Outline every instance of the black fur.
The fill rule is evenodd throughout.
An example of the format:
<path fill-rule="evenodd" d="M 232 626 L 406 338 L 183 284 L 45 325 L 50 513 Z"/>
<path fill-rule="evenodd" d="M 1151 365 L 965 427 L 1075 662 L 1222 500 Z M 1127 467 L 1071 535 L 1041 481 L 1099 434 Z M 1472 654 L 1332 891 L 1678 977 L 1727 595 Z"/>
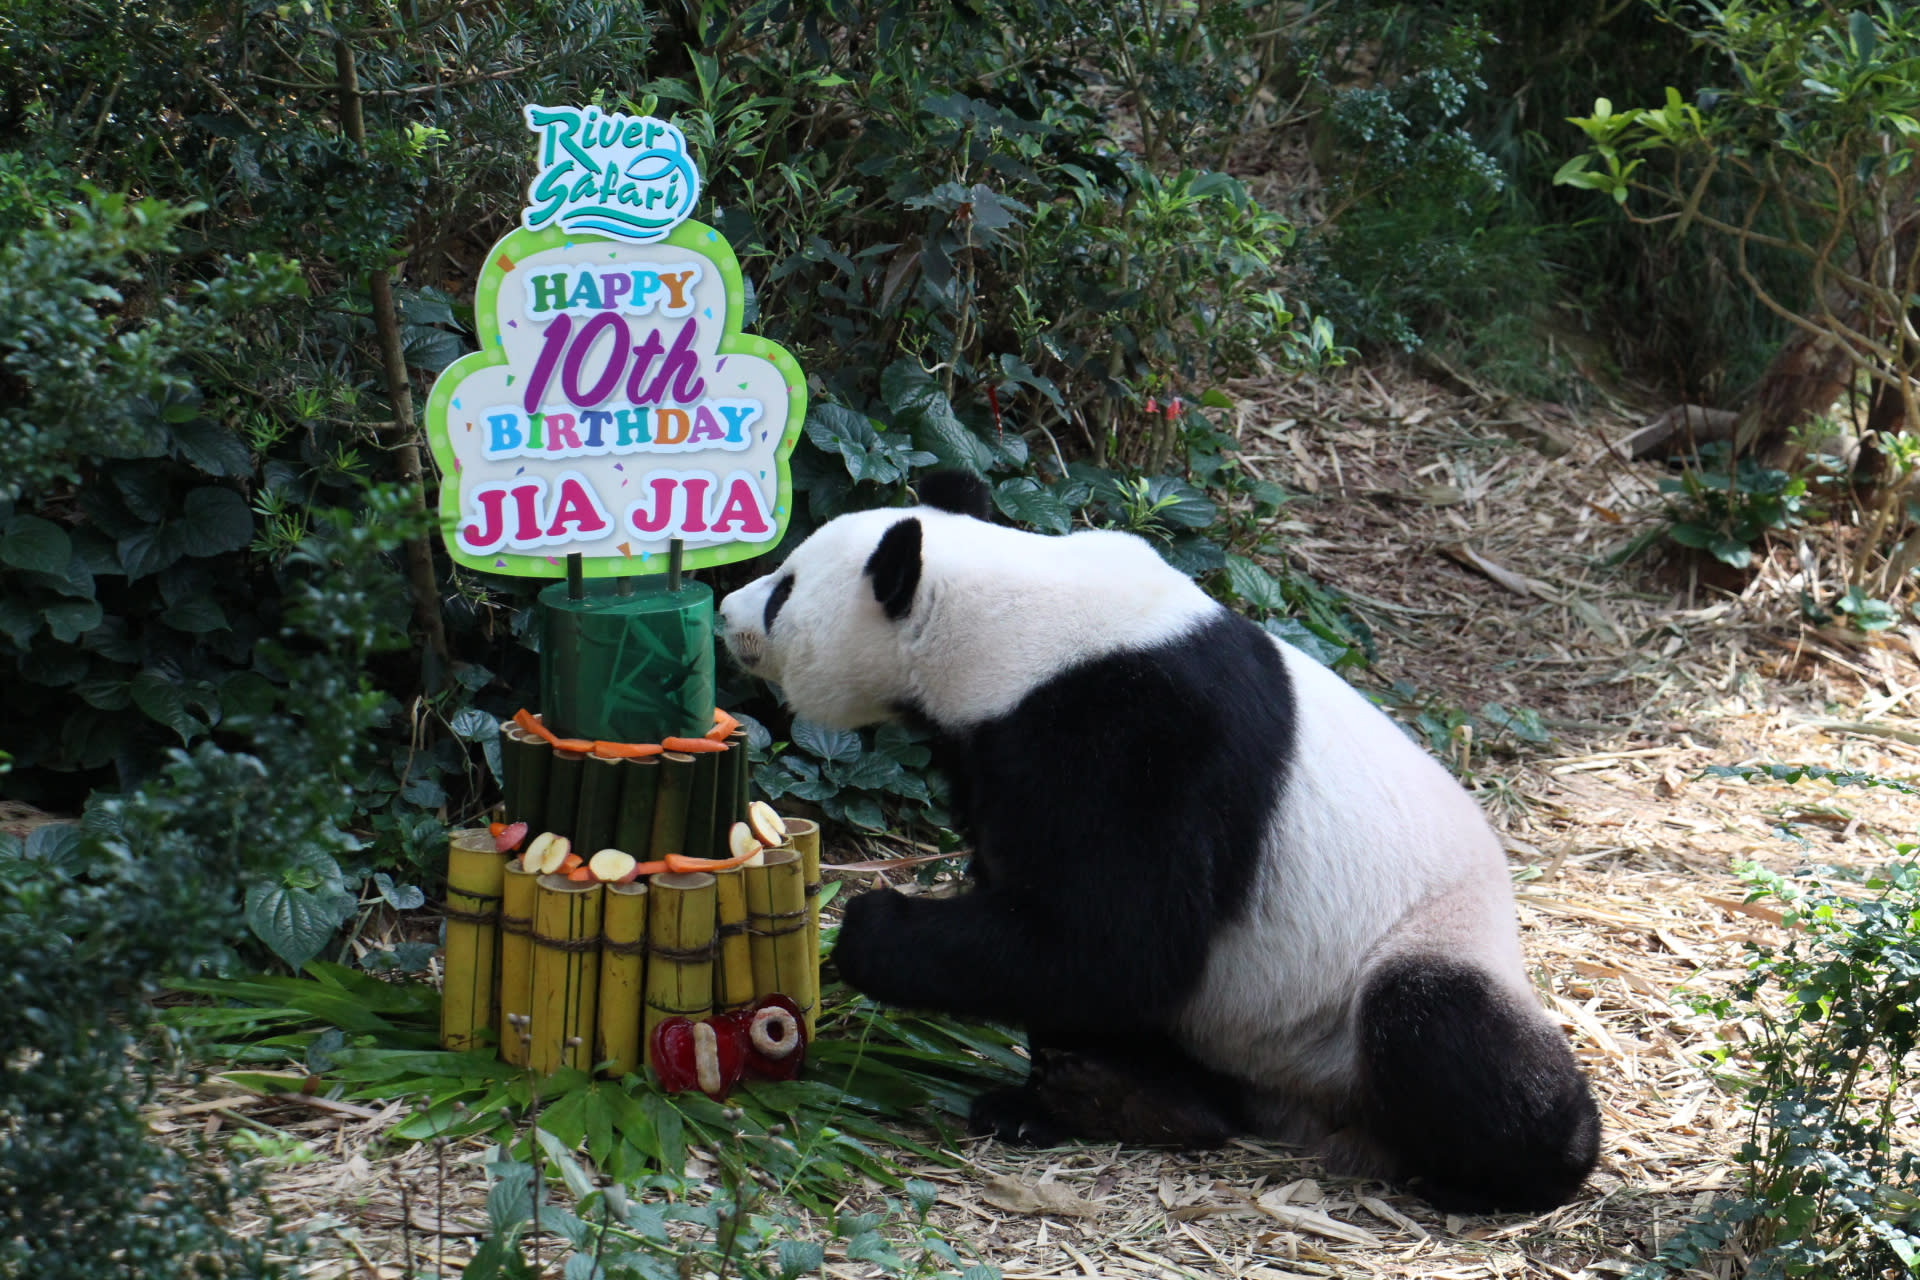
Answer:
<path fill-rule="evenodd" d="M 1138 1032 L 1114 1036 L 1069 1038 L 1053 1045 L 1037 1038 L 1031 1043 L 1032 1068 L 1024 1085 L 991 1091 L 978 1097 L 969 1110 L 969 1129 L 1013 1144 L 1055 1146 L 1069 1139 L 1191 1149 L 1215 1148 L 1246 1129 L 1243 1084 L 1196 1061 L 1167 1036 Z"/>
<path fill-rule="evenodd" d="M 922 529 L 918 519 L 909 518 L 896 523 L 887 530 L 864 566 L 864 573 L 871 579 L 874 595 L 890 619 L 898 620 L 908 614 L 921 574 Z"/>
<path fill-rule="evenodd" d="M 771 634 L 776 617 L 789 598 L 793 589 L 795 580 L 794 574 L 789 572 L 779 580 L 769 594 L 763 613 L 763 629 L 766 633 Z"/>
<path fill-rule="evenodd" d="M 1443 959 L 1410 957 L 1389 962 L 1373 976 L 1362 996 L 1360 1019 L 1365 1123 L 1372 1140 L 1400 1163 L 1397 1176 L 1443 1211 L 1544 1211 L 1568 1201 L 1598 1161 L 1598 1109 L 1562 1035 L 1521 1016 L 1479 971 Z"/>
<path fill-rule="evenodd" d="M 985 480 L 969 472 L 956 470 L 943 470 L 925 474 L 916 483 L 916 492 L 921 505 L 982 520 L 990 520 L 992 512 L 991 492 Z"/>
<path fill-rule="evenodd" d="M 908 898 L 890 891 L 869 892 L 849 902 L 835 956 L 841 975 L 860 991 L 893 1004 L 1022 1022 L 1041 1042 L 1087 1036 L 1123 1038 L 1164 1030 L 1200 982 L 1215 931 L 1243 912 L 1293 747 L 1295 708 L 1280 653 L 1258 627 L 1223 610 L 1177 641 L 1091 660 L 1045 681 L 1006 717 L 959 732 L 938 725 L 937 758 L 951 782 L 956 820 L 973 836 L 972 891 L 946 899 Z"/>

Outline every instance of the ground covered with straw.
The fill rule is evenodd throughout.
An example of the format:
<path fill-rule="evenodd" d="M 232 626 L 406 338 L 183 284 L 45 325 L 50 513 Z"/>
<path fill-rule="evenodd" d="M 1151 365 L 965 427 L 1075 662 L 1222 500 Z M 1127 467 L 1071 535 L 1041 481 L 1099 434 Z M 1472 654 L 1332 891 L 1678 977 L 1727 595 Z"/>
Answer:
<path fill-rule="evenodd" d="M 1287 566 L 1348 592 L 1377 638 L 1379 662 L 1355 678 L 1407 718 L 1500 706 L 1536 713 L 1552 736 L 1543 745 L 1496 733 L 1453 733 L 1445 743 L 1509 844 L 1527 950 L 1543 1000 L 1564 1024 L 1597 1088 L 1605 1129 L 1601 1170 L 1575 1202 L 1543 1217 L 1450 1218 L 1389 1187 L 1328 1177 L 1303 1153 L 1248 1140 L 1204 1156 L 1085 1147 L 1036 1152 L 973 1143 L 959 1168 L 904 1161 L 940 1191 L 931 1221 L 944 1236 L 1013 1277 L 1094 1277 L 1602 1277 L 1628 1272 L 1698 1206 L 1738 1181 L 1734 1156 L 1749 1119 L 1735 1092 L 1705 1068 L 1710 1049 L 1739 1051 L 1747 1030 L 1696 1012 L 1688 997 L 1722 992 L 1742 971 L 1745 942 L 1781 936 L 1777 910 L 1746 898 L 1735 864 L 1876 866 L 1920 827 L 1912 802 L 1882 791 L 1749 783 L 1702 776 L 1706 765 L 1814 764 L 1910 779 L 1920 773 L 1920 630 L 1910 626 L 1870 636 L 1798 625 L 1793 601 L 1819 557 L 1783 546 L 1752 580 L 1729 589 L 1684 563 L 1605 563 L 1648 527 L 1660 469 L 1622 461 L 1609 445 L 1643 419 L 1619 404 L 1577 409 L 1504 403 L 1464 381 L 1376 367 L 1345 370 L 1317 382 L 1240 385 L 1236 426 L 1249 468 L 1303 496 L 1281 514 Z M 405 1109 L 304 1098 L 263 1099 L 209 1083 L 170 1090 L 153 1123 L 181 1136 L 251 1133 L 282 1221 L 307 1229 L 314 1248 L 297 1266 L 307 1276 L 457 1275 L 484 1220 L 484 1144 L 406 1145 L 381 1140 Z M 829 1244 L 826 1274 L 852 1278 L 879 1273 Z M 899 848 L 846 846 L 842 860 L 884 860 Z M 879 1188 L 850 1188 L 849 1207 L 878 1205 Z M 885 870 L 851 873 L 849 891 L 888 877 Z M 275 1158 L 302 1141 L 313 1159 Z"/>

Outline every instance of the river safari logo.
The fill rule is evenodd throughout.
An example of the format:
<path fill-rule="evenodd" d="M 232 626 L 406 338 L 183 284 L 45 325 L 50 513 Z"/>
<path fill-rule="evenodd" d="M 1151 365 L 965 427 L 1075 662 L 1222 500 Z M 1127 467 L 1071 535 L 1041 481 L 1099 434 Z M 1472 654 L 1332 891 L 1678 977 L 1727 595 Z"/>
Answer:
<path fill-rule="evenodd" d="M 805 416 L 805 380 L 789 352 L 742 329 L 744 286 L 733 248 L 715 230 L 687 218 L 701 183 L 681 133 L 668 122 L 587 108 L 527 105 L 523 116 L 537 139 L 538 173 L 528 185 L 522 224 L 492 248 L 476 285 L 475 318 L 481 349 L 449 365 L 435 383 L 427 408 L 427 433 L 442 479 L 440 510 L 444 541 L 456 563 L 493 573 L 552 578 L 576 552 L 593 578 L 664 571 L 669 542 L 682 540 L 688 569 L 731 563 L 768 551 L 784 534 L 792 508 L 788 460 Z"/>

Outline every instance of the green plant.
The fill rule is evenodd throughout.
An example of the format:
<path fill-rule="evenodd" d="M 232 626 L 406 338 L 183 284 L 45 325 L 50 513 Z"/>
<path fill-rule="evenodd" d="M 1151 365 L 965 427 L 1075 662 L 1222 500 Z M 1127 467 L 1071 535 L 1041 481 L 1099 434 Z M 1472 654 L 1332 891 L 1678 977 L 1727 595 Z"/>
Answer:
<path fill-rule="evenodd" d="M 1780 0 L 1750 0 L 1722 7 L 1661 3 L 1658 10 L 1716 58 L 1726 79 L 1689 101 L 1670 86 L 1660 107 L 1616 109 L 1607 98 L 1596 99 L 1591 116 L 1570 118 L 1587 136 L 1588 150 L 1569 159 L 1555 180 L 1604 193 L 1638 223 L 1671 226 L 1676 237 L 1698 227 L 1733 244 L 1740 280 L 1759 302 L 1816 347 L 1838 353 L 1844 382 L 1859 381 L 1909 424 L 1920 419 L 1914 376 L 1920 368 L 1920 342 L 1908 317 L 1920 280 L 1912 209 L 1920 181 L 1913 159 L 1920 130 L 1920 19 L 1909 6 L 1882 0 L 1811 6 Z M 1865 551 L 1854 557 L 1848 583 L 1897 597 L 1920 556 L 1910 539 L 1897 550 L 1908 522 L 1897 484 L 1883 483 L 1870 511 Z M 1749 261 L 1756 246 L 1793 257 L 1806 272 L 1807 297 L 1781 296 Z M 1763 403 L 1743 418 L 1737 443 L 1772 448 L 1796 422 L 1766 420 Z M 1704 206 L 1703 195 L 1717 173 L 1739 188 L 1744 208 L 1732 214 Z M 1885 482 L 1899 471 L 1898 464 L 1879 468 Z"/>
<path fill-rule="evenodd" d="M 0 1271 L 65 1278 L 175 1274 L 269 1274 L 260 1245 L 239 1240 L 224 1225 L 243 1184 L 152 1142 L 138 1113 L 156 1074 L 150 1000 L 169 976 L 185 980 L 232 963 L 251 923 L 275 948 L 298 952 L 326 938 L 339 905 L 288 880 L 292 866 L 314 875 L 350 850 L 351 792 L 341 784 L 384 708 L 363 672 L 369 658 L 396 643 L 393 592 L 381 559 L 407 534 L 404 495 L 375 491 L 364 514 L 316 513 L 317 534 L 287 558 L 285 633 L 259 645 L 259 689 L 228 715 L 254 749 L 233 752 L 208 741 L 174 752 L 161 772 L 125 795 L 95 797 L 81 822 L 41 826 L 26 841 L 0 836 L 0 988 L 11 1014 L 0 1025 L 0 1114 L 7 1116 L 0 1154 Z"/>
<path fill-rule="evenodd" d="M 1667 496 L 1665 535 L 1684 547 L 1705 550 L 1729 566 L 1742 570 L 1752 563 L 1752 548 L 1773 531 L 1793 528 L 1802 522 L 1808 485 L 1805 479 L 1743 457 L 1730 460 L 1731 448 L 1722 441 L 1701 446 L 1697 455 L 1698 464 L 1660 481 L 1660 491 Z"/>
<path fill-rule="evenodd" d="M 1753 1116 L 1740 1152 L 1747 1182 L 1741 1197 L 1721 1198 L 1636 1274 L 1646 1278 L 1676 1274 L 1723 1248 L 1737 1248 L 1748 1276 L 1878 1277 L 1920 1272 L 1920 1154 L 1899 1147 L 1903 1091 L 1920 1059 L 1920 865 L 1911 860 L 1915 845 L 1901 845 L 1897 860 L 1863 882 L 1864 897 L 1748 866 L 1749 901 L 1770 898 L 1784 904 L 1783 922 L 1792 932 L 1783 946 L 1748 943 L 1748 971 L 1728 995 L 1703 1002 L 1702 1009 L 1723 1021 L 1737 1021 L 1755 1037 L 1748 1067 L 1722 1053 L 1722 1067 L 1742 1082 Z"/>

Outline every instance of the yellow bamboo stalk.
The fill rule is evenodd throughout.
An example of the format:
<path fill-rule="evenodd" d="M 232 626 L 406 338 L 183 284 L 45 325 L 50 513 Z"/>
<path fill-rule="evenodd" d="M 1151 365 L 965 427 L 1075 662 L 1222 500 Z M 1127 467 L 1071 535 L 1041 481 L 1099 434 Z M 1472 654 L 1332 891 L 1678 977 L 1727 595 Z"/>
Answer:
<path fill-rule="evenodd" d="M 756 998 L 775 992 L 789 996 L 807 1017 L 817 1003 L 817 962 L 807 959 L 807 930 L 803 872 L 799 853 L 790 847 L 766 850 L 762 866 L 745 868 Z"/>
<path fill-rule="evenodd" d="M 566 1065 L 584 1070 L 591 1068 L 599 972 L 599 947 L 603 892 L 601 884 L 576 882 L 554 874 L 538 878 L 533 931 L 533 989 L 528 1066 L 544 1076 Z"/>
<path fill-rule="evenodd" d="M 532 1010 L 532 929 L 538 876 L 526 870 L 518 857 L 504 867 L 500 923 L 499 1028 L 500 1057 L 511 1065 L 526 1066 L 528 1059 L 527 1020 Z"/>
<path fill-rule="evenodd" d="M 652 1042 L 655 1026 L 669 1017 L 678 1016 L 700 1019 L 712 1013 L 716 910 L 716 878 L 710 872 L 661 873 L 650 877 L 644 1047 L 647 1066 L 652 1066 Z"/>
<path fill-rule="evenodd" d="M 493 1023 L 498 921 L 505 861 L 485 828 L 471 828 L 450 832 L 441 1038 L 443 1048 L 460 1051 L 480 1047 Z"/>
<path fill-rule="evenodd" d="M 641 1015 L 645 994 L 644 979 L 647 926 L 648 886 L 642 882 L 606 885 L 602 924 L 602 950 L 595 1062 L 609 1064 L 608 1073 L 617 1078 L 639 1070 L 642 1061 L 640 1049 Z"/>
<path fill-rule="evenodd" d="M 751 945 L 748 929 L 748 910 L 745 869 L 738 867 L 716 873 L 718 960 L 715 970 L 715 1004 L 720 1010 L 729 1011 L 749 1006 L 756 997 Z"/>
<path fill-rule="evenodd" d="M 788 842 L 800 855 L 804 879 L 804 888 L 808 921 L 808 952 L 812 974 L 812 988 L 817 995 L 819 990 L 820 946 L 820 897 L 822 886 L 821 861 L 821 831 L 818 823 L 805 818 L 783 817 L 786 826 Z M 818 1013 L 817 1006 L 805 1009 L 806 1033 L 811 1041 Z"/>

